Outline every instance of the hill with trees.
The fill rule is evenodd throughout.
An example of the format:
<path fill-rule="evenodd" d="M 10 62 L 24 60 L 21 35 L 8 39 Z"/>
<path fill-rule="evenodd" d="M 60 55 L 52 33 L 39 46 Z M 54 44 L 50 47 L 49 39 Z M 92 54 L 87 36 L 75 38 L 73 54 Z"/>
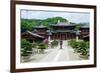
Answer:
<path fill-rule="evenodd" d="M 35 26 L 38 26 L 43 25 L 47 27 L 49 30 L 50 28 L 51 23 L 52 24 L 56 24 L 55 25 L 59 22 L 57 21 L 64 22 L 70 22 L 66 19 L 61 17 L 51 17 L 53 18 L 41 19 L 21 19 L 21 32 L 25 31 L 26 30 L 32 31 Z M 82 26 L 88 26 L 89 28 L 89 22 L 84 22 L 86 23 L 77 23 L 77 25 Z M 71 22 L 69 23 L 74 23 L 72 22 Z M 76 24 L 75 22 L 74 24 Z"/>
<path fill-rule="evenodd" d="M 68 20 L 64 18 L 60 17 L 52 17 L 54 18 L 49 18 L 45 19 L 41 20 L 43 19 L 39 20 L 41 19 L 21 19 L 21 30 L 27 30 L 32 31 L 35 26 L 38 26 L 43 25 L 47 27 L 49 29 L 51 24 L 57 24 L 58 20 L 61 22 L 68 22 Z"/>

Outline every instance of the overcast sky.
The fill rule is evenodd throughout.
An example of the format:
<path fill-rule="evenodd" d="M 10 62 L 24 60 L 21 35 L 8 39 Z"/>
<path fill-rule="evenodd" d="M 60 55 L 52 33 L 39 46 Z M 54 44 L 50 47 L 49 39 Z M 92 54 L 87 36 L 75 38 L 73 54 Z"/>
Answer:
<path fill-rule="evenodd" d="M 73 22 L 77 23 L 84 22 L 90 22 L 90 14 L 88 13 L 80 13 L 76 12 L 78 13 L 72 12 L 61 12 L 57 11 L 59 12 L 51 11 L 41 11 L 27 10 L 21 10 L 21 18 L 28 19 L 43 19 L 55 17 L 62 17 L 68 20 L 70 21 L 68 22 Z"/>

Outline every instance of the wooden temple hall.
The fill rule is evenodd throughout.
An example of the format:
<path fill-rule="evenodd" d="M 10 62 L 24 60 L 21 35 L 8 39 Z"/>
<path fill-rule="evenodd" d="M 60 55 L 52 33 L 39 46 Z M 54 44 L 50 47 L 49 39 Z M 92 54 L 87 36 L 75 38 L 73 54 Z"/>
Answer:
<path fill-rule="evenodd" d="M 56 39 L 65 40 L 72 39 L 76 37 L 75 30 L 74 32 L 75 25 L 74 24 L 66 23 L 59 23 L 55 25 L 51 25 L 51 26 L 53 30 L 50 32 L 52 32 L 51 39 Z"/>
<path fill-rule="evenodd" d="M 52 32 L 51 39 L 59 39 L 64 40 L 75 39 L 77 35 L 79 38 L 80 39 L 81 39 L 85 36 L 89 35 L 89 26 L 80 26 L 80 28 L 78 32 L 75 30 L 75 29 L 77 25 L 73 23 L 60 22 L 60 23 L 53 25 L 51 25 L 51 26 L 53 30 L 50 32 Z"/>
<path fill-rule="evenodd" d="M 22 33 L 22 37 L 24 37 L 26 35 L 30 36 L 28 35 L 29 33 L 31 36 L 29 37 L 32 37 L 42 39 L 46 39 L 47 37 L 47 40 L 49 36 L 51 40 L 57 39 L 58 40 L 64 40 L 75 39 L 78 34 L 79 38 L 80 39 L 81 39 L 85 36 L 89 35 L 89 26 L 81 26 L 78 33 L 76 33 L 75 26 L 76 28 L 76 24 L 72 23 L 60 22 L 56 24 L 51 24 L 51 26 L 49 26 L 53 29 L 51 30 L 47 30 L 49 29 L 45 26 L 42 26 L 44 25 L 34 27 L 33 31 L 30 33 L 31 32 L 27 32 L 27 34 L 24 33 Z"/>

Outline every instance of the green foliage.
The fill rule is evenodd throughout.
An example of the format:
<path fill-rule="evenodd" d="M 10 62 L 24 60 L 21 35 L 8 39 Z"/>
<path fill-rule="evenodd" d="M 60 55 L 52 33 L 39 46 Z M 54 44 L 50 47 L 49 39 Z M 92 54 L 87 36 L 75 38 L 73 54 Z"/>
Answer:
<path fill-rule="evenodd" d="M 48 48 L 47 47 L 45 43 L 41 43 L 38 45 L 38 49 L 42 50 L 39 52 L 44 53 L 44 49 Z"/>
<path fill-rule="evenodd" d="M 74 45 L 76 42 L 76 41 L 77 40 L 73 39 L 69 41 L 68 40 L 68 45 L 69 45 L 73 48 L 75 48 Z"/>
<path fill-rule="evenodd" d="M 23 30 L 24 29 L 32 31 L 33 27 L 43 25 L 47 27 L 49 30 L 50 28 L 51 23 L 52 24 L 56 24 L 58 21 L 58 20 L 62 22 L 67 22 L 69 21 L 61 17 L 54 17 L 52 18 L 48 18 L 43 20 L 37 19 L 21 19 L 21 29 Z"/>
<path fill-rule="evenodd" d="M 37 45 L 43 42 L 44 41 L 40 39 L 36 39 L 36 41 L 34 41 L 38 44 Z"/>
<path fill-rule="evenodd" d="M 32 54 L 32 44 L 28 41 L 24 39 L 22 39 L 21 42 L 21 56 L 30 56 L 28 55 Z"/>
<path fill-rule="evenodd" d="M 79 41 L 76 41 L 75 39 L 71 39 L 73 40 L 68 41 L 68 45 L 72 47 L 73 48 L 76 53 L 79 47 Z"/>
<path fill-rule="evenodd" d="M 51 24 L 57 24 L 58 20 L 61 22 L 67 22 L 69 21 L 61 17 L 54 17 L 52 18 L 48 18 L 44 20 L 44 23 Z"/>
<path fill-rule="evenodd" d="M 70 40 L 68 43 L 68 45 L 69 45 L 73 48 L 75 52 L 80 53 L 80 55 L 84 55 L 87 56 L 89 55 L 89 42 L 83 41 Z"/>
<path fill-rule="evenodd" d="M 24 30 L 22 29 L 30 30 L 31 32 L 32 28 L 32 23 L 31 23 L 27 20 L 22 19 L 21 22 L 21 29 Z"/>
<path fill-rule="evenodd" d="M 32 48 L 37 48 L 37 43 L 33 42 L 32 44 Z"/>
<path fill-rule="evenodd" d="M 51 43 L 51 47 L 59 46 L 58 45 L 58 41 L 57 40 L 53 40 Z"/>
<path fill-rule="evenodd" d="M 74 43 L 73 41 L 72 48 L 76 48 L 75 49 L 79 48 L 79 42 L 75 41 Z"/>
<path fill-rule="evenodd" d="M 38 49 L 46 49 L 46 47 L 45 43 L 41 43 L 38 45 Z"/>
<path fill-rule="evenodd" d="M 79 45 L 79 47 L 77 52 L 78 52 L 82 55 L 88 55 L 89 53 L 89 46 L 88 42 L 82 41 L 81 41 Z"/>

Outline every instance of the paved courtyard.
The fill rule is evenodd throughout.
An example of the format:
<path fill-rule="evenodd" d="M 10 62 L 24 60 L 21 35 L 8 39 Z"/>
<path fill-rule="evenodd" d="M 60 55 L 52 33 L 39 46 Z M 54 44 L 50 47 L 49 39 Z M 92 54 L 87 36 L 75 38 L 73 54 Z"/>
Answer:
<path fill-rule="evenodd" d="M 33 62 L 31 63 L 36 62 L 55 62 L 68 61 L 78 60 L 82 60 L 77 53 L 75 53 L 73 49 L 69 46 L 67 45 L 67 41 L 63 41 L 63 43 L 62 48 L 64 49 L 60 49 L 60 45 L 56 46 L 58 47 L 46 49 L 44 54 L 36 54 L 32 56 L 30 61 L 28 62 Z"/>

